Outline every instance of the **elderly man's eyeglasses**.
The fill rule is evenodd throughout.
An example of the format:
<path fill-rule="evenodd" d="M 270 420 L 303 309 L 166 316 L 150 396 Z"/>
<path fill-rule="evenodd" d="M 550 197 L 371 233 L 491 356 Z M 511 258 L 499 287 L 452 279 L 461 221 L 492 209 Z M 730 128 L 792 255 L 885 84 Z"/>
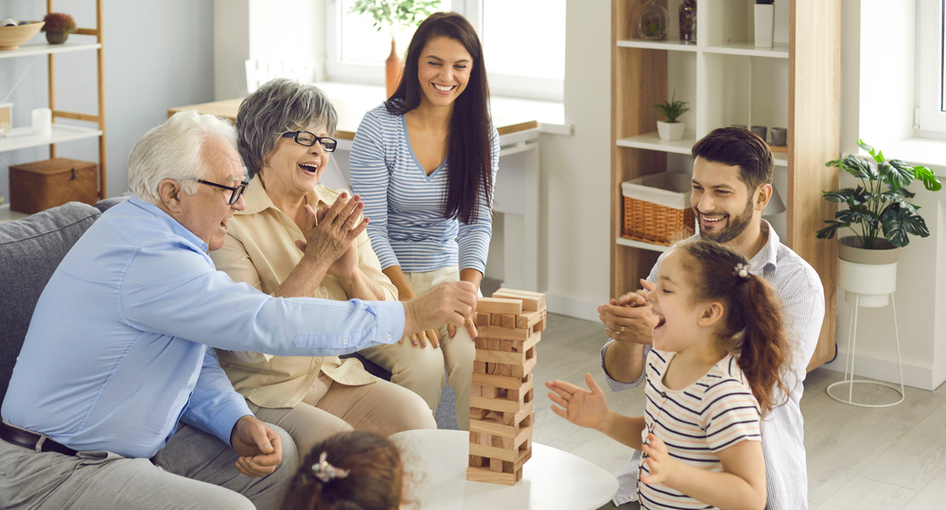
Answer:
<path fill-rule="evenodd" d="M 201 179 L 189 179 L 200 183 L 222 189 L 231 190 L 231 195 L 228 202 L 231 205 L 237 202 L 244 193 L 249 182 L 243 180 L 238 187 L 232 187 L 219 184 Z"/>
<path fill-rule="evenodd" d="M 334 152 L 337 146 L 337 140 L 329 137 L 320 137 L 310 132 L 304 131 L 297 131 L 283 134 L 282 137 L 293 138 L 297 144 L 309 147 L 313 146 L 317 143 L 320 143 L 323 149 L 327 152 Z"/>

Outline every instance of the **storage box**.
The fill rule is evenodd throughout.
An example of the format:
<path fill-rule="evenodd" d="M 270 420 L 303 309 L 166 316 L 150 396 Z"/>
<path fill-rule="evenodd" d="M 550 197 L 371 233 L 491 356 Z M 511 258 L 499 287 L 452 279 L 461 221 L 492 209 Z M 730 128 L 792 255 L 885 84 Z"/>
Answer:
<path fill-rule="evenodd" d="M 691 187 L 691 178 L 688 173 L 674 172 L 662 172 L 623 182 L 622 191 L 624 202 L 622 237 L 666 246 L 677 240 L 694 234 L 694 214 L 690 205 Z"/>
<path fill-rule="evenodd" d="M 93 205 L 98 199 L 97 172 L 97 163 L 61 158 L 54 158 L 47 160 L 9 166 L 10 210 L 31 214 L 64 204 L 70 201 L 78 201 Z"/>

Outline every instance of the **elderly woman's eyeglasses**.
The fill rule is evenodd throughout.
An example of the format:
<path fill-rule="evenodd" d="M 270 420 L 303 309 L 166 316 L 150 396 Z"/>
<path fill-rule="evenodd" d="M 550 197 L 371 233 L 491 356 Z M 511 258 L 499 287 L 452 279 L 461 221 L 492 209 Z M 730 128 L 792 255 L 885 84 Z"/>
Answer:
<path fill-rule="evenodd" d="M 231 195 L 228 202 L 231 205 L 237 202 L 244 193 L 249 182 L 243 180 L 238 187 L 232 187 L 219 184 L 201 179 L 192 178 L 190 179 L 199 183 L 231 191 Z"/>
<path fill-rule="evenodd" d="M 334 152 L 337 146 L 337 140 L 329 137 L 320 137 L 310 132 L 304 131 L 297 131 L 283 134 L 282 137 L 293 138 L 297 144 L 309 147 L 313 146 L 317 143 L 320 143 L 323 149 L 327 152 Z"/>

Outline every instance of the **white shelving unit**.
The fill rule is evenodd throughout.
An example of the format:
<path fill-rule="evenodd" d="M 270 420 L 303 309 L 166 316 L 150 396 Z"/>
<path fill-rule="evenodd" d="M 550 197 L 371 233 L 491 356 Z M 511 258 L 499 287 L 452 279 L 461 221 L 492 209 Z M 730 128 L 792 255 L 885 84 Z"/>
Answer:
<path fill-rule="evenodd" d="M 56 144 L 85 139 L 98 139 L 99 148 L 98 175 L 99 198 L 106 198 L 106 188 L 104 92 L 104 78 L 102 32 L 103 13 L 102 8 L 103 0 L 95 0 L 96 10 L 96 28 L 80 28 L 72 35 L 75 39 L 62 44 L 54 45 L 40 42 L 43 36 L 37 34 L 31 41 L 13 50 L 0 50 L 0 59 L 46 56 L 49 73 L 49 97 L 48 106 L 52 111 L 53 122 L 51 136 L 33 135 L 31 126 L 14 128 L 10 134 L 0 138 L 0 153 L 41 146 L 49 146 L 50 158 L 56 157 Z M 97 55 L 97 76 L 98 98 L 97 112 L 93 114 L 57 110 L 55 106 L 55 54 L 94 51 Z M 0 206 L 0 222 L 16 220 L 28 215 L 10 210 L 9 202 Z M 83 127 L 58 123 L 55 119 L 70 119 L 92 123 L 96 127 Z M 53 12 L 53 0 L 45 0 L 47 12 Z M 95 42 L 82 41 L 83 36 L 95 36 Z"/>
<path fill-rule="evenodd" d="M 837 174 L 825 169 L 824 162 L 837 157 L 839 148 L 840 88 L 840 30 L 841 0 L 789 0 L 776 2 L 773 48 L 757 48 L 754 43 L 754 0 L 715 0 L 698 2 L 696 44 L 679 42 L 679 8 L 683 0 L 658 0 L 668 11 L 669 30 L 665 42 L 637 39 L 633 12 L 644 0 L 612 0 L 612 84 L 611 253 L 612 295 L 616 296 L 638 287 L 638 279 L 648 274 L 663 246 L 622 238 L 623 214 L 622 181 L 669 170 L 689 172 L 692 163 L 689 156 L 693 144 L 715 128 L 734 125 L 777 127 L 788 129 L 788 146 L 773 151 L 776 164 L 774 186 L 788 211 L 767 218 L 783 241 L 811 264 L 822 277 L 828 308 L 818 349 L 809 368 L 820 365 L 834 354 L 836 271 L 836 244 L 819 242 L 813 234 L 833 212 L 821 197 L 821 190 L 837 188 Z M 659 139 L 655 123 L 663 117 L 652 107 L 673 97 L 688 102 L 691 110 L 679 118 L 687 127 L 683 140 L 670 142 Z"/>

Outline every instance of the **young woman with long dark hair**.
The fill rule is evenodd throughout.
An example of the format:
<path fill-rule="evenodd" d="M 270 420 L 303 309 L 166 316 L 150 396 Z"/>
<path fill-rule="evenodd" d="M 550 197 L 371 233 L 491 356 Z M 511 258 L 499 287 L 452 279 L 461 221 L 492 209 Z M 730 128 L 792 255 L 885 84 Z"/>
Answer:
<path fill-rule="evenodd" d="M 424 293 L 442 281 L 463 279 L 479 286 L 484 273 L 491 234 L 491 202 L 499 155 L 499 138 L 489 116 L 489 96 L 482 47 L 473 26 L 458 13 L 446 12 L 432 14 L 418 27 L 409 46 L 401 82 L 394 94 L 383 104 L 367 113 L 358 129 L 352 147 L 350 167 L 353 188 L 365 203 L 364 215 L 371 219 L 367 230 L 383 270 L 397 288 L 401 301 Z M 392 372 L 392 381 L 418 392 L 435 411 L 446 381 L 455 389 L 458 427 L 468 430 L 470 386 L 475 347 L 472 338 L 476 333 L 473 318 L 469 317 L 465 328 L 443 327 L 420 334 L 385 349 L 371 349 L 362 354 Z M 450 375 L 445 382 L 444 365 Z"/>

